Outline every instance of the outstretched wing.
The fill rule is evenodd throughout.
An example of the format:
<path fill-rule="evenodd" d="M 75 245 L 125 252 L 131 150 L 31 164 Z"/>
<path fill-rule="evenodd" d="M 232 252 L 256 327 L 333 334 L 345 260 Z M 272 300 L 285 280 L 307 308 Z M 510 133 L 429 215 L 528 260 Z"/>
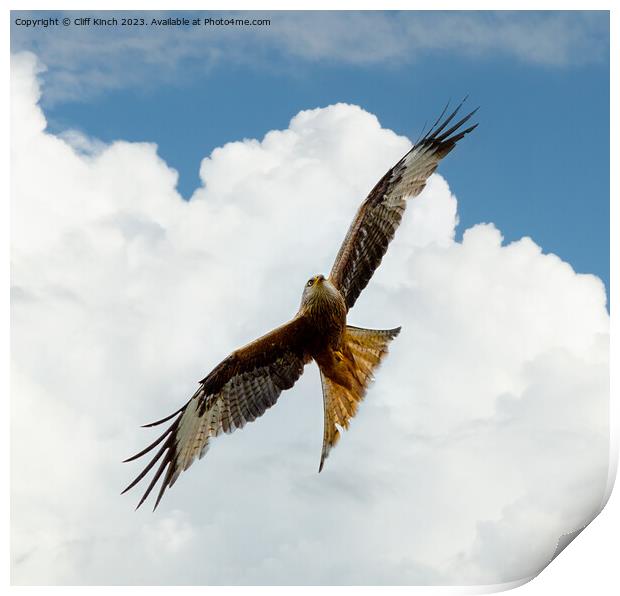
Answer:
<path fill-rule="evenodd" d="M 330 274 L 330 279 L 343 295 L 348 308 L 352 308 L 360 293 L 366 286 L 379 265 L 400 222 L 406 206 L 406 199 L 418 195 L 423 189 L 429 176 L 435 171 L 440 160 L 448 154 L 462 137 L 476 128 L 477 124 L 463 130 L 459 130 L 471 117 L 476 110 L 468 114 L 446 130 L 447 126 L 454 118 L 463 102 L 441 122 L 447 107 L 426 135 L 392 168 L 381 179 L 371 191 L 360 207 L 340 249 Z"/>
<path fill-rule="evenodd" d="M 222 432 L 229 433 L 256 419 L 274 404 L 282 391 L 291 388 L 301 375 L 305 364 L 311 360 L 306 351 L 308 325 L 303 317 L 296 318 L 231 354 L 201 381 L 197 391 L 185 406 L 163 419 L 145 426 L 157 426 L 177 416 L 164 433 L 150 445 L 125 461 L 132 461 L 146 454 L 161 444 L 160 448 L 145 468 L 123 493 L 135 486 L 159 462 L 158 468 L 137 507 L 144 502 L 159 479 L 163 477 L 154 508 L 158 505 L 166 489 L 172 486 L 181 472 L 187 469 L 197 457 L 202 458 L 209 446 L 209 440 Z"/>

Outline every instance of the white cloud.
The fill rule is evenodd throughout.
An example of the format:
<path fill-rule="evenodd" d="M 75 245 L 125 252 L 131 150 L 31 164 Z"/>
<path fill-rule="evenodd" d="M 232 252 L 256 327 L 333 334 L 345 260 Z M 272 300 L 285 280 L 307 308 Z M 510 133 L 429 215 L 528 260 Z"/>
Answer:
<path fill-rule="evenodd" d="M 559 536 L 586 524 L 599 509 L 605 490 L 608 452 L 607 317 L 603 285 L 596 277 L 576 274 L 569 265 L 526 238 L 505 246 L 493 224 L 475 225 L 456 243 L 457 203 L 443 177 L 433 176 L 425 192 L 410 205 L 388 256 L 351 314 L 351 323 L 372 327 L 404 326 L 358 415 L 321 474 L 317 474 L 322 434 L 322 405 L 318 373 L 312 366 L 260 421 L 215 442 L 207 457 L 182 476 L 156 513 L 132 510 L 139 494 L 117 495 L 138 468 L 119 461 L 145 445 L 152 433 L 137 426 L 175 410 L 193 391 L 198 380 L 229 351 L 287 319 L 297 309 L 304 280 L 315 271 L 327 272 L 359 201 L 378 178 L 408 147 L 408 140 L 382 128 L 375 117 L 355 106 L 340 104 L 298 114 L 285 130 L 218 148 L 201 165 L 202 188 L 186 203 L 175 190 L 177 175 L 158 157 L 155 145 L 118 142 L 107 146 L 72 136 L 56 137 L 45 132 L 33 55 L 19 53 L 12 60 L 12 576 L 14 583 L 330 584 L 502 582 L 536 573 L 553 554 Z M 449 159 L 468 149 L 465 139 Z"/>
<path fill-rule="evenodd" d="M 289 67 L 290 63 L 325 61 L 349 65 L 392 65 L 414 62 L 423 56 L 449 53 L 459 59 L 484 59 L 501 56 L 538 66 L 555 68 L 601 61 L 609 51 L 609 19 L 604 12 L 553 11 L 549 12 L 429 11 L 320 11 L 243 13 L 196 12 L 201 17 L 271 18 L 270 26 L 241 27 L 221 26 L 181 28 L 177 27 L 72 27 L 30 29 L 12 25 L 12 51 L 31 50 L 43 57 L 50 69 L 46 76 L 46 102 L 76 99 L 81 101 L 103 90 L 135 86 L 145 89 L 156 82 L 178 83 L 202 77 L 225 58 L 228 66 L 236 64 L 266 65 L 269 69 Z M 150 20 L 171 15 L 144 11 L 135 15 Z M 21 12 L 15 14 L 24 18 L 41 16 Z"/>

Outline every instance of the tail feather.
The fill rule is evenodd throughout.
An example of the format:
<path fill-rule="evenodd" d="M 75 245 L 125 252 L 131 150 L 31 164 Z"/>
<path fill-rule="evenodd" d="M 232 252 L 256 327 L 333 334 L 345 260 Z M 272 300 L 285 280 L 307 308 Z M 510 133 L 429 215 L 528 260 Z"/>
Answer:
<path fill-rule="evenodd" d="M 324 429 L 323 444 L 319 472 L 323 469 L 324 463 L 330 452 L 340 438 L 339 429 L 347 429 L 351 420 L 355 415 L 369 385 L 374 377 L 374 372 L 388 351 L 388 343 L 400 333 L 400 327 L 389 330 L 373 330 L 347 326 L 345 334 L 343 351 L 344 361 L 338 365 L 346 368 L 340 372 L 339 382 L 321 367 L 321 376 L 324 406 Z"/>

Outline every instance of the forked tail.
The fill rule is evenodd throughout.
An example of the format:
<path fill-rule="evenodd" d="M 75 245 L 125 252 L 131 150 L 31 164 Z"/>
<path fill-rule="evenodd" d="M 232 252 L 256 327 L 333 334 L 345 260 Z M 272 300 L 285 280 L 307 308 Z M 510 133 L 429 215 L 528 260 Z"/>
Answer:
<path fill-rule="evenodd" d="M 374 376 L 374 371 L 388 351 L 388 343 L 400 333 L 400 327 L 389 330 L 373 330 L 347 326 L 345 333 L 344 346 L 341 352 L 337 353 L 339 372 L 338 382 L 333 375 L 330 379 L 321 367 L 321 376 L 324 405 L 324 436 L 319 473 L 322 469 L 326 458 L 339 439 L 340 435 L 339 429 L 347 429 L 351 418 L 357 413 L 358 406 Z"/>

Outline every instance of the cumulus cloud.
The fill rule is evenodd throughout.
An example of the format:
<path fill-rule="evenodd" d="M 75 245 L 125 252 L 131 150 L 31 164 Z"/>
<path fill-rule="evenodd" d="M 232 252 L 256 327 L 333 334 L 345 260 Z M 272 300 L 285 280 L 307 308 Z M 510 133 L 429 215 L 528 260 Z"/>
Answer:
<path fill-rule="evenodd" d="M 51 69 L 46 77 L 46 103 L 69 99 L 81 101 L 102 91 L 130 86 L 146 87 L 153 84 L 202 77 L 226 58 L 227 63 L 274 67 L 273 55 L 280 56 L 283 69 L 291 61 L 336 63 L 361 66 L 412 62 L 423 56 L 449 53 L 461 59 L 480 59 L 500 55 L 545 68 L 556 68 L 601 61 L 609 51 L 609 16 L 603 12 L 553 11 L 549 12 L 427 11 L 392 11 L 218 12 L 189 13 L 194 16 L 228 19 L 270 19 L 269 26 L 239 27 L 226 26 L 172 27 L 56 27 L 29 29 L 12 23 L 12 51 L 31 50 L 45 57 Z M 174 12 L 144 12 L 121 14 L 150 20 L 182 15 Z M 40 13 L 14 12 L 16 17 L 41 18 Z M 86 14 L 67 12 L 72 18 Z"/>
<path fill-rule="evenodd" d="M 23 53 L 12 57 L 12 580 L 18 584 L 466 584 L 506 582 L 534 575 L 553 557 L 559 537 L 583 526 L 599 511 L 605 495 L 608 463 L 607 316 L 603 284 L 595 276 L 576 274 L 568 264 L 527 238 L 505 245 L 493 224 L 474 225 L 456 242 L 457 200 L 440 174 L 410 206 L 386 259 L 350 315 L 351 323 L 375 328 L 404 326 L 354 422 L 318 476 L 322 429 L 322 402 L 318 372 L 312 366 L 263 418 L 239 432 L 217 439 L 206 458 L 183 475 L 156 512 L 132 509 L 139 495 L 118 496 L 136 469 L 119 461 L 144 446 L 152 434 L 137 426 L 175 410 L 195 390 L 196 384 L 225 354 L 289 318 L 297 309 L 304 281 L 314 272 L 327 272 L 360 199 L 410 143 L 382 126 L 375 117 L 356 106 L 341 104 L 299 113 L 284 130 L 218 148 L 201 164 L 202 187 L 186 202 L 176 192 L 177 173 L 158 157 L 155 144 L 121 142 L 105 145 L 75 134 L 50 135 L 41 108 L 35 56 Z M 448 159 L 468 149 L 466 139 Z"/>

